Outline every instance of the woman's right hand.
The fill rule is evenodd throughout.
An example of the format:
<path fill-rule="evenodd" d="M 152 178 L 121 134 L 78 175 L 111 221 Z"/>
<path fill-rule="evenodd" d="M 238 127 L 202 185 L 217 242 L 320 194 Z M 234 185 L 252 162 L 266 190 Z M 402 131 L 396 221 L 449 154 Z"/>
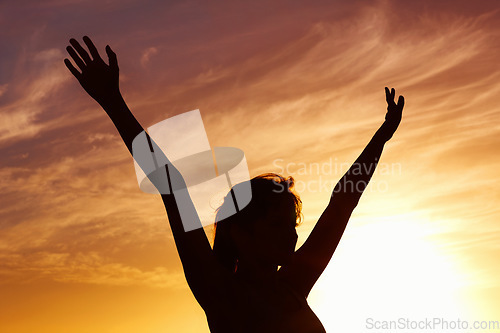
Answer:
<path fill-rule="evenodd" d="M 395 90 L 393 87 L 390 91 L 388 87 L 385 87 L 386 99 L 388 107 L 387 108 L 387 112 L 385 116 L 385 120 L 379 131 L 383 138 L 386 141 L 390 140 L 397 129 L 401 121 L 402 117 L 402 113 L 405 101 L 403 96 L 399 96 L 397 104 L 395 102 Z"/>
<path fill-rule="evenodd" d="M 109 61 L 109 65 L 104 62 L 90 38 L 84 35 L 83 40 L 89 50 L 91 57 L 87 52 L 74 38 L 70 39 L 71 46 L 67 46 L 66 49 L 76 65 L 80 70 L 79 72 L 68 58 L 64 59 L 64 63 L 70 71 L 77 79 L 86 92 L 102 106 L 105 107 L 108 103 L 112 103 L 114 99 L 121 96 L 119 89 L 119 71 L 116 54 L 112 51 L 110 47 L 106 45 L 106 51 Z"/>

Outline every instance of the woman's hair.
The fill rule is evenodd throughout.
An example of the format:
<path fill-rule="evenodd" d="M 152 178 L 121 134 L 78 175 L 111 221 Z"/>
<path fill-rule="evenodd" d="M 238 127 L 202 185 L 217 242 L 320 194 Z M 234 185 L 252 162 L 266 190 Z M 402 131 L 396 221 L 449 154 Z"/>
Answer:
<path fill-rule="evenodd" d="M 230 232 L 231 226 L 237 224 L 243 228 L 248 228 L 258 219 L 264 217 L 273 209 L 280 207 L 280 209 L 290 209 L 294 211 L 297 225 L 301 223 L 301 213 L 302 203 L 298 195 L 293 191 L 294 181 L 293 177 L 284 178 L 283 176 L 273 173 L 267 173 L 257 176 L 249 181 L 251 186 L 252 196 L 249 204 L 235 214 L 221 220 L 221 216 L 227 216 L 230 214 L 224 214 L 225 210 L 234 209 L 234 204 L 231 192 L 246 183 L 242 183 L 235 185 L 231 191 L 225 197 L 222 205 L 217 209 L 216 214 L 214 228 L 215 233 L 213 250 L 216 257 L 222 265 L 232 272 L 236 272 L 238 260 L 238 253 Z"/>

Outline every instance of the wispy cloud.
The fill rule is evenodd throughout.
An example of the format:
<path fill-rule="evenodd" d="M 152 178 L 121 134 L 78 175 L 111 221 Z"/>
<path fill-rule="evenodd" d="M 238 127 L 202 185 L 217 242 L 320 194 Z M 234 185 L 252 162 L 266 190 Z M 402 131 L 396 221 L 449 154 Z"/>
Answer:
<path fill-rule="evenodd" d="M 148 64 L 151 58 L 152 57 L 158 53 L 158 49 L 155 47 L 150 47 L 144 51 L 141 57 L 141 65 L 145 68 Z"/>
<path fill-rule="evenodd" d="M 46 278 L 60 282 L 83 283 L 116 286 L 126 286 L 137 285 L 155 288 L 178 288 L 184 285 L 185 281 L 183 273 L 179 271 L 175 272 L 170 271 L 163 267 L 157 267 L 148 271 L 144 271 L 135 267 L 127 266 L 121 263 L 111 262 L 95 252 L 85 253 L 57 253 L 37 252 L 27 256 L 15 255 L 0 255 L 1 263 L 0 272 L 3 282 L 11 282 L 10 279 L 15 279 L 16 283 L 23 282 L 27 283 L 40 278 Z"/>
<path fill-rule="evenodd" d="M 57 49 L 48 49 L 35 53 L 30 61 L 21 60 L 22 64 L 16 66 L 23 67 L 34 68 L 31 73 L 18 73 L 20 77 L 11 86 L 13 96 L 8 96 L 10 101 L 0 106 L 0 142 L 32 138 L 39 133 L 45 124 L 40 120 L 41 114 L 45 109 L 45 104 L 50 98 L 54 98 L 54 94 L 69 78 L 67 74 L 61 66 L 61 59 L 63 55 L 61 51 Z"/>

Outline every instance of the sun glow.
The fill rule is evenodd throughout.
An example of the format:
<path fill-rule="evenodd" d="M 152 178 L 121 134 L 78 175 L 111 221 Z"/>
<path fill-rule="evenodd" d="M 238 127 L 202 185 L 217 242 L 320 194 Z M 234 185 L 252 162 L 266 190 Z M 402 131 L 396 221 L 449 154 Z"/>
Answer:
<path fill-rule="evenodd" d="M 445 254 L 434 241 L 428 239 L 429 228 L 421 226 L 427 222 L 420 217 L 407 214 L 376 219 L 368 224 L 361 224 L 359 219 L 352 219 L 353 227 L 347 230 L 345 236 L 331 262 L 309 297 L 310 304 L 322 321 L 328 332 L 343 331 L 362 331 L 366 329 L 368 317 L 378 321 L 405 318 L 411 320 L 422 320 L 426 318 L 441 318 L 450 320 L 465 317 L 468 313 L 464 306 L 460 291 L 466 281 L 456 265 L 456 261 Z"/>

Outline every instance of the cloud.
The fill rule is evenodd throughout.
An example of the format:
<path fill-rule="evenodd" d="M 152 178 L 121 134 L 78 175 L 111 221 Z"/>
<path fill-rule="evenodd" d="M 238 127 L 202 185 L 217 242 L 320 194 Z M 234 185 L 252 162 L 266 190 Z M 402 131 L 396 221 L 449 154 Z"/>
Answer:
<path fill-rule="evenodd" d="M 7 90 L 8 88 L 8 84 L 2 84 L 4 85 L 0 85 L 0 97 L 2 97 Z"/>
<path fill-rule="evenodd" d="M 152 57 L 158 53 L 158 48 L 154 47 L 148 47 L 143 53 L 140 61 L 142 66 L 145 67 L 149 64 L 151 57 Z"/>
<path fill-rule="evenodd" d="M 21 77 L 17 78 L 13 83 L 9 84 L 13 95 L 9 97 L 10 101 L 0 106 L 0 142 L 5 142 L 22 139 L 31 138 L 38 134 L 47 125 L 39 119 L 41 115 L 46 109 L 45 104 L 63 85 L 67 81 L 69 77 L 64 69 L 61 65 L 61 61 L 64 57 L 61 51 L 57 49 L 45 49 L 34 54 L 32 60 L 28 61 L 21 59 L 17 67 L 25 67 L 34 68 L 31 73 L 26 73 Z"/>
<path fill-rule="evenodd" d="M 0 273 L 6 282 L 15 277 L 17 283 L 26 282 L 42 278 L 49 279 L 60 282 L 93 284 L 117 286 L 145 286 L 153 288 L 178 288 L 184 285 L 185 281 L 182 271 L 172 272 L 163 267 L 159 267 L 146 271 L 120 263 L 112 262 L 95 252 L 83 253 L 59 253 L 38 252 L 23 256 L 15 254 L 10 255 L 0 254 Z"/>

